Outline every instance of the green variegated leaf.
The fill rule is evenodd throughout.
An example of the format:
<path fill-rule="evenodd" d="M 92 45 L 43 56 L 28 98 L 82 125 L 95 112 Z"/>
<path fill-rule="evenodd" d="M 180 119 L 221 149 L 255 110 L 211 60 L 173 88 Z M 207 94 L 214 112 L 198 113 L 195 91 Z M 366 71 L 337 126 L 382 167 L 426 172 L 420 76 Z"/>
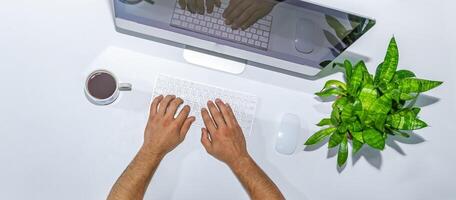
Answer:
<path fill-rule="evenodd" d="M 398 90 L 398 83 L 394 82 L 389 82 L 391 83 L 386 84 L 386 90 L 387 92 L 391 92 L 393 90 Z"/>
<path fill-rule="evenodd" d="M 399 89 L 393 89 L 389 91 L 388 90 L 390 97 L 391 95 L 392 99 L 396 101 L 396 102 L 400 102 L 401 99 L 400 98 L 401 93 L 400 93 Z"/>
<path fill-rule="evenodd" d="M 363 82 L 363 78 L 364 74 L 362 64 L 363 66 L 363 62 L 362 61 L 357 64 L 356 65 L 353 71 L 353 73 L 348 86 L 347 92 L 353 96 L 357 96 L 356 95 Z"/>
<path fill-rule="evenodd" d="M 383 63 L 378 69 L 375 78 L 375 83 L 389 83 L 392 79 L 394 76 L 398 65 L 399 55 L 398 48 L 394 37 L 393 37 L 390 42 L 385 58 Z"/>
<path fill-rule="evenodd" d="M 310 137 L 305 143 L 305 145 L 311 145 L 316 144 L 322 141 L 329 136 L 334 133 L 334 131 L 338 128 L 332 127 L 324 129 L 323 129 L 317 132 Z"/>
<path fill-rule="evenodd" d="M 341 123 L 337 128 L 337 132 L 342 133 L 346 133 L 348 131 L 348 127 L 346 123 Z"/>
<path fill-rule="evenodd" d="M 363 72 L 363 83 L 364 85 L 369 84 L 374 84 L 373 78 L 370 74 L 364 62 L 365 61 L 361 61 L 358 63 L 361 68 Z"/>
<path fill-rule="evenodd" d="M 408 70 L 398 70 L 395 74 L 393 78 L 393 80 L 397 80 L 395 81 L 401 80 L 405 78 L 408 78 L 415 77 L 415 74 L 412 72 Z"/>
<path fill-rule="evenodd" d="M 350 122 L 349 128 L 350 132 L 358 132 L 362 131 L 363 127 L 361 123 L 357 120 L 355 122 L 354 120 L 351 124 Z M 362 141 L 361 139 L 360 141 Z"/>
<path fill-rule="evenodd" d="M 402 93 L 420 93 L 428 91 L 441 85 L 444 82 L 436 81 L 426 80 L 414 78 L 406 78 L 401 80 L 399 84 L 399 88 Z"/>
<path fill-rule="evenodd" d="M 382 114 L 386 115 L 391 110 L 392 104 L 392 98 L 388 95 L 384 95 L 379 98 L 370 106 L 368 110 L 373 113 Z"/>
<path fill-rule="evenodd" d="M 400 96 L 400 100 L 402 100 L 406 101 L 416 99 L 419 95 L 419 93 L 415 94 L 411 94 L 401 93 Z"/>
<path fill-rule="evenodd" d="M 352 104 L 346 104 L 343 108 L 342 112 L 341 113 L 341 120 L 344 122 L 349 122 L 354 120 L 352 120 L 355 116 L 353 114 L 354 108 Z"/>
<path fill-rule="evenodd" d="M 331 113 L 331 123 L 336 126 L 340 124 L 340 114 L 338 109 L 333 109 L 333 111 Z"/>
<path fill-rule="evenodd" d="M 344 96 L 346 95 L 344 91 L 342 89 L 338 88 L 330 88 L 326 89 L 320 92 L 316 93 L 315 94 L 320 97 L 338 96 Z"/>
<path fill-rule="evenodd" d="M 328 144 L 328 148 L 333 148 L 337 146 L 341 143 L 343 139 L 343 135 L 338 133 L 339 132 L 334 132 L 336 133 L 333 133 L 330 137 Z"/>
<path fill-rule="evenodd" d="M 421 108 L 415 107 L 411 109 L 412 111 L 415 115 L 415 117 L 417 117 L 421 110 Z"/>
<path fill-rule="evenodd" d="M 358 132 L 351 132 L 351 134 L 353 137 L 355 139 L 361 142 L 364 142 L 363 136 L 363 132 L 361 132 L 363 130 L 361 130 Z"/>
<path fill-rule="evenodd" d="M 339 167 L 343 166 L 346 162 L 348 157 L 348 143 L 347 138 L 344 134 L 344 136 L 341 143 L 340 144 L 338 154 L 338 165 Z"/>
<path fill-rule="evenodd" d="M 374 123 L 375 128 L 381 131 L 384 131 L 385 125 L 384 127 L 387 117 L 387 115 L 385 114 L 375 114 L 374 117 L 375 115 L 374 121 L 375 125 Z"/>
<path fill-rule="evenodd" d="M 329 15 L 326 15 L 326 20 L 328 24 L 331 28 L 333 28 L 336 33 L 337 37 L 342 40 L 346 36 L 347 32 L 346 28 L 342 25 L 343 24 L 334 17 Z"/>
<path fill-rule="evenodd" d="M 383 62 L 381 63 L 377 66 L 375 75 L 374 79 L 374 83 L 376 84 L 380 82 L 379 80 L 381 79 L 379 79 L 381 72 L 381 71 L 383 68 Z"/>
<path fill-rule="evenodd" d="M 378 92 L 374 87 L 373 85 L 366 84 L 368 85 L 364 85 L 364 86 L 361 90 L 358 97 L 361 102 L 363 109 L 366 110 L 375 102 L 378 96 Z"/>
<path fill-rule="evenodd" d="M 346 84 L 340 81 L 336 80 L 331 80 L 327 81 L 323 89 L 323 90 L 331 88 L 339 88 L 343 90 L 346 90 L 347 88 Z"/>
<path fill-rule="evenodd" d="M 362 147 L 363 145 L 364 144 L 356 139 L 353 139 L 352 142 L 352 146 L 353 144 L 352 149 L 353 147 L 352 154 L 356 154 Z"/>
<path fill-rule="evenodd" d="M 343 110 L 344 107 L 348 104 L 348 100 L 347 97 L 343 97 L 338 99 L 333 103 L 332 108 L 335 109 Z"/>
<path fill-rule="evenodd" d="M 317 125 L 318 126 L 322 126 L 331 125 L 332 123 L 331 124 L 331 119 L 329 118 L 324 118 L 326 119 L 322 119 Z"/>
<path fill-rule="evenodd" d="M 344 63 L 345 73 L 347 82 L 349 82 L 350 78 L 351 79 L 353 67 L 350 61 L 349 60 L 345 60 Z"/>
<path fill-rule="evenodd" d="M 427 127 L 426 123 L 418 119 L 416 115 L 416 110 L 405 110 L 400 112 L 390 115 L 387 120 L 387 124 L 388 124 L 393 128 L 399 130 L 415 130 Z"/>
<path fill-rule="evenodd" d="M 383 150 L 385 146 L 385 140 L 383 136 L 383 134 L 376 130 L 371 128 L 372 129 L 368 129 L 363 132 L 363 136 L 364 142 L 373 148 L 381 150 Z"/>

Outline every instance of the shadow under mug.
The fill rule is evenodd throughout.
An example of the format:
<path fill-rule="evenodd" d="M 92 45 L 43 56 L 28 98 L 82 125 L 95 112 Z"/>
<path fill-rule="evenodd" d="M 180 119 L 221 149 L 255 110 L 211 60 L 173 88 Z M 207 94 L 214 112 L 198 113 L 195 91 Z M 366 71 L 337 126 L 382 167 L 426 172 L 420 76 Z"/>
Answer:
<path fill-rule="evenodd" d="M 119 83 L 118 79 L 114 75 L 114 74 L 106 70 L 100 69 L 102 70 L 97 70 L 91 73 L 87 78 L 85 82 L 85 95 L 90 102 L 96 105 L 102 106 L 111 104 L 117 100 L 119 96 L 121 91 L 131 91 L 133 86 L 129 83 Z"/>

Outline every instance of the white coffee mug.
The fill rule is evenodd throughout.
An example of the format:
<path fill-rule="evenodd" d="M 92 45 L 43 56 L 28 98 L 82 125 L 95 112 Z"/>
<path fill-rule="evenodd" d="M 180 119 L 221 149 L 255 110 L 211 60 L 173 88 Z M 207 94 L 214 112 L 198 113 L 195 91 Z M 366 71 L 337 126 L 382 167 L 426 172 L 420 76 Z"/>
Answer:
<path fill-rule="evenodd" d="M 119 83 L 118 79 L 114 75 L 114 74 L 104 69 L 100 69 L 93 72 L 88 76 L 85 82 L 85 86 L 84 91 L 85 91 L 85 95 L 90 102 L 96 105 L 102 106 L 111 104 L 117 100 L 120 94 L 120 91 L 131 91 L 133 86 L 129 83 Z"/>

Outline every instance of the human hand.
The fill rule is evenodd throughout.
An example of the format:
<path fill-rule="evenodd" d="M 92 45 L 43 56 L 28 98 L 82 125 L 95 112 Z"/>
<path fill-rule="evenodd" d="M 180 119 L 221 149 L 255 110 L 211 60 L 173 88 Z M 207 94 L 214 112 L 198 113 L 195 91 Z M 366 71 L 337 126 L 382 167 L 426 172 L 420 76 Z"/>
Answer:
<path fill-rule="evenodd" d="M 207 152 L 214 157 L 232 167 L 236 165 L 240 161 L 245 158 L 249 159 L 250 157 L 247 151 L 245 139 L 242 130 L 235 117 L 232 109 L 229 105 L 224 103 L 218 98 L 215 102 L 209 101 L 208 104 L 209 111 L 206 109 L 202 109 L 202 116 L 205 126 L 202 130 L 202 134 L 201 141 Z"/>
<path fill-rule="evenodd" d="M 205 12 L 205 6 L 208 13 L 212 13 L 214 8 L 214 6 L 216 6 L 220 8 L 221 4 L 221 0 L 180 0 L 178 1 L 180 6 L 183 10 L 188 9 L 191 13 L 195 13 L 204 14 Z"/>
<path fill-rule="evenodd" d="M 155 98 L 151 104 L 149 118 L 145 131 L 143 148 L 146 152 L 162 156 L 165 155 L 179 145 L 184 139 L 191 125 L 195 120 L 194 116 L 189 117 L 190 107 L 187 105 L 182 109 L 176 118 L 174 118 L 178 108 L 183 102 L 182 98 L 177 98 L 173 95 L 169 95 L 165 97 L 161 95 Z"/>
<path fill-rule="evenodd" d="M 236 29 L 240 28 L 244 30 L 248 28 L 258 21 L 258 20 L 262 18 L 271 12 L 273 8 L 278 2 L 274 0 L 230 0 L 228 7 L 224 11 L 223 16 L 225 20 L 226 25 L 231 25 L 232 29 Z"/>

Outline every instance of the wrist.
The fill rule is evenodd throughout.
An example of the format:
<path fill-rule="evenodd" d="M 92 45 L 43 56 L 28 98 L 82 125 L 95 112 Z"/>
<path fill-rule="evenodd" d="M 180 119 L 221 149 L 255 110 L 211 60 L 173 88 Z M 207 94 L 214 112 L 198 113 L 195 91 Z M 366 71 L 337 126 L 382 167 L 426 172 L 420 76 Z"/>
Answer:
<path fill-rule="evenodd" d="M 166 155 L 166 153 L 162 151 L 156 150 L 147 145 L 143 144 L 145 145 L 142 145 L 139 151 L 139 154 L 143 154 L 150 158 L 155 158 L 159 160 L 163 159 Z"/>
<path fill-rule="evenodd" d="M 231 168 L 231 170 L 235 172 L 235 173 L 240 171 L 242 169 L 253 164 L 254 164 L 254 160 L 248 155 L 244 156 L 242 156 L 237 158 L 237 159 L 227 165 Z"/>

